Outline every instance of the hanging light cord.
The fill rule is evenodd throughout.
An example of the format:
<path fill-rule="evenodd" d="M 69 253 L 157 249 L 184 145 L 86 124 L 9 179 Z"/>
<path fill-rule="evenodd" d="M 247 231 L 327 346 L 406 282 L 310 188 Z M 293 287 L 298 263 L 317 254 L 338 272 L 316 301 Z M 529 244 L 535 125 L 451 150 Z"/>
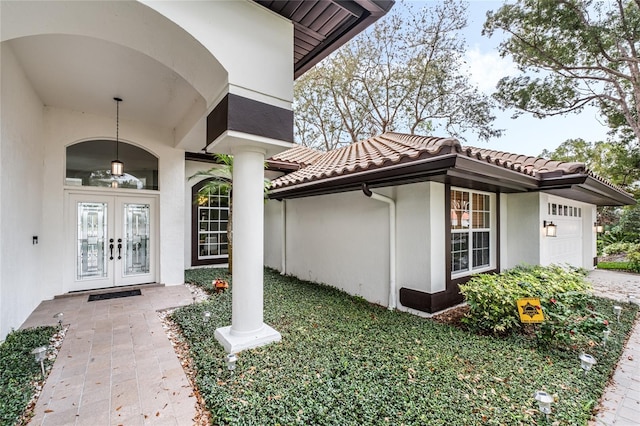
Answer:
<path fill-rule="evenodd" d="M 114 100 L 116 101 L 117 105 L 117 118 L 116 137 L 116 158 L 119 162 L 119 104 L 122 100 L 121 98 L 115 97 Z"/>

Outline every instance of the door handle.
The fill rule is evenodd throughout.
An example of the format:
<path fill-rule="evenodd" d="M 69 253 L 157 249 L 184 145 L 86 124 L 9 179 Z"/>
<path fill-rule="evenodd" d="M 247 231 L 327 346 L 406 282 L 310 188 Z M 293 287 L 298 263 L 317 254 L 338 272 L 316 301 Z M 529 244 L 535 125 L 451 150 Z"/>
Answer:
<path fill-rule="evenodd" d="M 114 259 L 113 254 L 114 244 L 114 240 L 112 237 L 109 241 L 110 245 L 109 243 L 110 255 L 109 260 L 113 260 Z"/>
<path fill-rule="evenodd" d="M 122 259 L 121 258 L 122 240 L 120 237 L 118 240 L 118 246 L 117 244 L 118 252 L 118 260 Z"/>

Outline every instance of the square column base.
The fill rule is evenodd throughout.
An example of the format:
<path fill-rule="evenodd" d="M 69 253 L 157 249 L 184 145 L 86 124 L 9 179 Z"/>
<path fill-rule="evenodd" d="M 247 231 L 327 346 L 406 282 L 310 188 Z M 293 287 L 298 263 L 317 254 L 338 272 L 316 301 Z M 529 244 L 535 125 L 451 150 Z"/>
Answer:
<path fill-rule="evenodd" d="M 235 335 L 231 333 L 231 326 L 222 327 L 215 330 L 215 337 L 218 342 L 222 344 L 227 353 L 237 353 L 241 351 L 254 348 L 281 341 L 281 336 L 279 332 L 266 324 L 263 324 L 263 327 L 255 333 L 246 335 Z"/>

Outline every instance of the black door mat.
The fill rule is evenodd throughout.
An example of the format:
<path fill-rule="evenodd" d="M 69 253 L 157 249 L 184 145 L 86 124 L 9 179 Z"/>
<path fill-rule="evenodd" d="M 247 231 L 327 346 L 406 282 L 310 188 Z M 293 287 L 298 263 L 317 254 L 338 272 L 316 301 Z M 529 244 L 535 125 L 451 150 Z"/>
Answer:
<path fill-rule="evenodd" d="M 141 290 L 135 289 L 136 290 L 131 290 L 115 292 L 96 294 L 89 295 L 88 302 L 102 300 L 106 300 L 110 299 L 128 297 L 133 296 L 137 296 L 141 295 Z"/>

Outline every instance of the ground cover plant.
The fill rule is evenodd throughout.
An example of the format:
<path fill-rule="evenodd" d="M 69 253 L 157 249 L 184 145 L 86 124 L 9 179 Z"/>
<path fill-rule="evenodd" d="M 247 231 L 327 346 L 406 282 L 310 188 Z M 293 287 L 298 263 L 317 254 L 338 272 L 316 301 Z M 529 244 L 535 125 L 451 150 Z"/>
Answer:
<path fill-rule="evenodd" d="M 42 378 L 41 367 L 35 360 L 31 352 L 35 348 L 48 345 L 50 340 L 57 330 L 55 327 L 39 327 L 11 332 L 0 346 L 0 425 L 10 425 L 23 424 L 23 414 L 35 392 L 35 383 Z M 49 359 L 45 361 L 45 365 L 50 363 Z"/>
<path fill-rule="evenodd" d="M 579 365 L 579 350 L 540 347 L 533 338 L 520 334 L 498 337 L 477 334 L 457 327 L 376 306 L 331 288 L 303 281 L 267 270 L 264 275 L 265 321 L 282 333 L 283 342 L 240 353 L 236 371 L 231 375 L 224 363 L 224 351 L 214 338 L 214 329 L 231 323 L 231 292 L 213 295 L 209 301 L 184 307 L 173 314 L 173 318 L 182 329 L 197 371 L 196 383 L 211 413 L 213 424 L 307 425 L 414 424 L 543 424 L 547 421 L 537 412 L 533 395 L 536 390 L 544 390 L 559 397 L 548 422 L 567 425 L 586 424 L 622 349 L 637 309 L 634 305 L 624 304 L 620 324 L 613 317 L 612 302 L 605 299 L 595 299 L 596 309 L 612 314 L 609 320 L 612 332 L 606 347 L 592 341 L 589 351 L 599 362 L 585 377 Z M 230 279 L 221 269 L 187 271 L 186 280 L 210 287 L 214 278 Z M 211 311 L 211 319 L 204 323 L 203 311 Z"/>

